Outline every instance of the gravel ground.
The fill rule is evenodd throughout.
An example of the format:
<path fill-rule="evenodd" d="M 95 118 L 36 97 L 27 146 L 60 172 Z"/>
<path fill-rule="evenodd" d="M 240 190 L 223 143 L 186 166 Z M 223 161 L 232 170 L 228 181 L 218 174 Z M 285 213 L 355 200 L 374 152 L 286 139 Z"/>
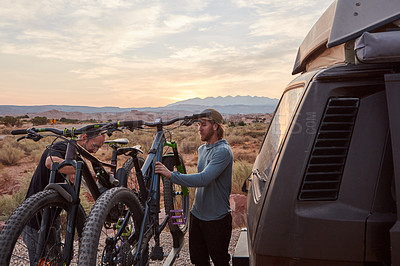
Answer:
<path fill-rule="evenodd" d="M 179 256 L 175 261 L 174 265 L 191 265 L 189 251 L 188 236 L 188 232 L 185 236 L 185 241 L 183 246 L 180 252 Z M 171 237 L 169 232 L 163 231 L 160 236 L 160 241 L 163 245 L 164 253 L 168 253 L 171 249 L 172 245 Z M 232 232 L 231 239 L 229 247 L 229 252 L 231 256 L 233 255 L 235 248 L 237 242 L 240 234 L 241 229 L 240 228 L 236 228 L 232 230 Z M 162 265 L 164 261 L 152 261 L 151 260 L 150 265 Z M 232 261 L 231 260 L 230 265 L 232 265 Z"/>
<path fill-rule="evenodd" d="M 189 251 L 188 236 L 188 232 L 185 236 L 184 244 L 180 252 L 179 257 L 175 261 L 173 265 L 191 265 Z M 160 236 L 160 241 L 163 247 L 163 250 L 165 254 L 169 253 L 172 247 L 172 239 L 170 233 L 166 231 L 163 231 Z M 241 230 L 240 228 L 236 228 L 232 230 L 231 240 L 229 247 L 229 252 L 231 256 L 233 255 Z M 163 265 L 163 261 L 150 261 L 149 265 Z M 11 265 L 21 265 L 21 261 L 11 261 Z M 76 265 L 76 256 L 71 264 L 72 265 Z M 25 260 L 28 261 L 27 253 L 24 257 L 26 256 Z M 78 246 L 76 245 L 76 249 L 75 254 L 77 254 L 77 250 Z M 153 240 L 150 241 L 150 246 L 152 246 L 151 243 Z M 232 265 L 232 261 L 230 261 L 230 265 Z M 21 253 L 20 255 L 17 257 L 21 257 Z"/>

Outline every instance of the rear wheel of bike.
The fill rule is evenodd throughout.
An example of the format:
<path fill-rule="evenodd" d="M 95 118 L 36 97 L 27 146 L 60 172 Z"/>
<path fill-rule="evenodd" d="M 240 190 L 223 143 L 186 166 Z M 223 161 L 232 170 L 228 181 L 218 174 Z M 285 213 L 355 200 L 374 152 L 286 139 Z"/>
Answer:
<path fill-rule="evenodd" d="M 122 167 L 117 170 L 116 177 L 119 181 L 119 186 L 126 187 L 136 191 L 139 191 L 139 187 L 137 183 L 136 174 L 133 159 L 132 157 L 129 157 L 124 163 Z M 139 165 L 141 168 L 142 164 L 143 166 L 144 160 L 142 157 L 138 156 Z"/>
<path fill-rule="evenodd" d="M 0 235 L 0 265 L 17 265 L 29 265 L 29 263 L 37 265 L 58 265 L 63 258 L 67 216 L 71 209 L 71 205 L 54 190 L 45 190 L 34 195 L 25 200 L 12 214 L 7 221 Z M 45 238 L 44 250 L 37 252 L 38 241 L 40 233 L 39 227 L 45 210 L 49 215 L 48 219 L 49 225 Z M 86 215 L 81 205 L 79 205 L 76 227 L 77 231 L 76 240 L 82 233 L 83 227 Z M 74 254 L 78 255 L 78 243 L 74 244 Z M 71 262 L 76 263 L 77 256 Z"/>
<path fill-rule="evenodd" d="M 138 242 L 138 237 L 143 217 L 143 209 L 135 193 L 128 189 L 123 187 L 117 187 L 108 190 L 101 195 L 92 208 L 87 218 L 83 232 L 79 254 L 79 265 L 145 265 L 148 260 L 148 247 L 146 244 L 142 249 L 141 253 L 137 258 L 137 260 L 134 264 L 134 259 Z"/>
<path fill-rule="evenodd" d="M 172 183 L 170 179 L 164 177 L 163 181 L 164 197 L 165 209 L 166 213 L 170 215 L 169 223 L 169 227 L 173 238 L 173 243 L 174 247 L 178 247 L 181 241 L 183 236 L 186 232 L 188 227 L 189 211 L 189 190 L 185 187 Z M 171 171 L 175 170 L 175 159 L 172 155 L 170 156 L 168 155 L 163 157 L 163 164 Z M 180 155 L 179 157 L 184 175 L 186 173 L 186 168 Z"/>

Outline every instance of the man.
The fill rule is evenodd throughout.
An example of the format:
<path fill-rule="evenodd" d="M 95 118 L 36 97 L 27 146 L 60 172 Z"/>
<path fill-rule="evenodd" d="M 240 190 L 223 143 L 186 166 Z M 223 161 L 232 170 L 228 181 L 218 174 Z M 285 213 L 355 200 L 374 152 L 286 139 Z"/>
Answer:
<path fill-rule="evenodd" d="M 60 141 L 46 148 L 42 155 L 39 163 L 32 177 L 26 196 L 27 198 L 43 190 L 49 184 L 50 172 L 51 166 L 53 162 L 63 162 L 66 154 L 67 145 L 67 141 Z M 29 256 L 31 265 L 37 265 L 34 261 L 36 248 L 36 244 L 38 240 L 38 235 L 39 225 L 33 218 L 24 229 L 22 236 L 28 248 Z M 96 153 L 104 143 L 105 139 L 105 135 L 99 135 L 98 131 L 93 131 L 80 135 L 77 143 L 91 153 Z M 73 166 L 66 166 L 59 170 L 63 174 L 57 173 L 55 181 L 59 183 L 65 182 L 65 178 L 69 178 L 70 182 L 73 183 L 74 179 L 75 170 Z M 59 229 L 56 229 L 55 237 L 58 238 L 60 234 Z M 57 225 L 61 222 L 57 219 Z"/>
<path fill-rule="evenodd" d="M 26 195 L 26 199 L 27 198 L 38 192 L 42 191 L 49 183 L 50 173 L 51 166 L 53 162 L 58 162 L 60 163 L 64 161 L 65 153 L 67 149 L 67 141 L 59 141 L 49 147 L 44 151 L 37 167 L 34 173 Z M 104 143 L 105 139 L 105 135 L 100 135 L 97 131 L 93 131 L 85 134 L 81 134 L 77 142 L 84 148 L 91 153 L 97 152 Z M 74 182 L 73 178 L 74 178 L 75 171 L 74 167 L 70 166 L 65 166 L 59 171 L 62 173 L 69 176 L 71 182 Z M 57 172 L 56 178 L 56 182 L 64 182 L 65 177 L 58 173 Z"/>
<path fill-rule="evenodd" d="M 182 174 L 178 172 L 170 172 L 162 163 L 157 162 L 155 166 L 155 172 L 160 174 L 177 184 L 196 188 L 195 198 L 191 212 L 189 230 L 189 246 L 191 262 L 196 265 L 210 265 L 210 257 L 215 265 L 229 265 L 230 257 L 228 250 L 232 228 L 232 219 L 229 198 L 231 192 L 232 182 L 232 174 L 233 156 L 229 144 L 223 139 L 224 131 L 222 124 L 223 120 L 222 115 L 217 111 L 213 109 L 207 109 L 202 112 L 208 112 L 210 115 L 200 120 L 198 127 L 201 139 L 207 143 L 198 148 L 198 174 Z"/>
<path fill-rule="evenodd" d="M 42 155 L 39 163 L 32 177 L 27 193 L 26 198 L 27 198 L 34 194 L 43 190 L 47 186 L 49 182 L 50 172 L 51 166 L 53 162 L 63 162 L 66 153 L 67 145 L 67 141 L 59 141 L 49 147 L 44 151 Z M 104 143 L 105 139 L 105 135 L 101 134 L 100 136 L 97 131 L 93 131 L 81 135 L 77 141 L 77 143 L 91 153 L 96 153 Z M 74 178 L 75 169 L 71 166 L 65 166 L 59 171 L 63 174 L 68 175 L 71 182 L 74 182 L 73 178 Z M 56 182 L 64 182 L 65 177 L 58 173 L 57 172 L 56 178 Z"/>

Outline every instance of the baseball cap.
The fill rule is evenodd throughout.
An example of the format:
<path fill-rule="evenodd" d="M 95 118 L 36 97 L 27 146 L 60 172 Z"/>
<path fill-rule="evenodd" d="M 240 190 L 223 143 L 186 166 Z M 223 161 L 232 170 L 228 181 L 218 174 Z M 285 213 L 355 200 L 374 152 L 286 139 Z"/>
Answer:
<path fill-rule="evenodd" d="M 201 112 L 203 113 L 207 113 L 209 114 L 205 117 L 202 118 L 206 120 L 211 120 L 219 124 L 223 124 L 223 118 L 221 114 L 217 111 L 214 109 L 206 109 Z"/>

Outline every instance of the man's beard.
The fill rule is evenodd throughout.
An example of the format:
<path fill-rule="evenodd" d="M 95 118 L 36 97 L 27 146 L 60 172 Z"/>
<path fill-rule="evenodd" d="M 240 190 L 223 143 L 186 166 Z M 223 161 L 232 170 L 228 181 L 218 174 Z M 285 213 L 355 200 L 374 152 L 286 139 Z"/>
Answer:
<path fill-rule="evenodd" d="M 211 129 L 210 131 L 207 131 L 205 135 L 203 135 L 201 139 L 202 141 L 206 141 L 210 140 L 214 133 Z"/>

